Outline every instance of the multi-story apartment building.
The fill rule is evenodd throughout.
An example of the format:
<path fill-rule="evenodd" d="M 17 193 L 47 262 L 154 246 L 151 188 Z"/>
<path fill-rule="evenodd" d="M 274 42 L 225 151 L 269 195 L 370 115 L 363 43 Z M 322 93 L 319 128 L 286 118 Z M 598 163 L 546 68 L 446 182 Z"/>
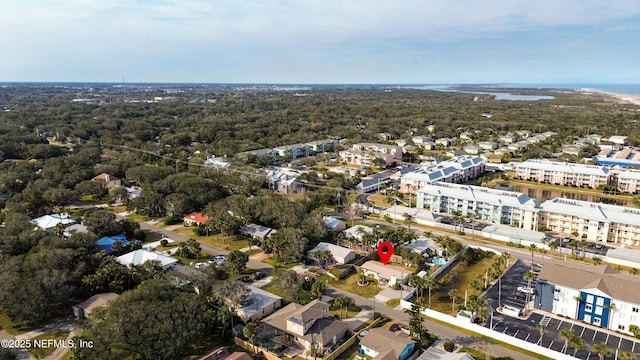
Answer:
<path fill-rule="evenodd" d="M 436 213 L 455 213 L 459 215 L 473 217 L 497 223 L 502 223 L 530 230 L 537 230 L 537 222 L 539 209 L 535 200 L 522 193 L 491 189 L 481 187 L 438 182 L 424 186 L 417 192 L 417 208 L 424 208 Z"/>
<path fill-rule="evenodd" d="M 414 171 L 403 174 L 400 178 L 400 191 L 404 193 L 411 193 L 429 184 L 436 182 L 461 183 L 476 178 L 485 172 L 485 167 L 486 163 L 482 158 L 463 155 L 451 159 L 446 161 L 435 161 L 421 164 L 421 166 Z"/>
<path fill-rule="evenodd" d="M 567 235 L 576 232 L 583 239 L 592 241 L 609 242 L 636 246 L 640 245 L 640 209 L 568 199 L 556 198 L 540 204 L 539 224 L 551 231 Z"/>
<path fill-rule="evenodd" d="M 606 265 L 596 266 L 574 262 L 570 263 L 553 260 L 547 260 L 538 276 L 534 306 L 539 309 L 583 321 L 590 324 L 633 335 L 630 329 L 631 325 L 640 326 L 640 277 L 620 272 Z"/>
<path fill-rule="evenodd" d="M 370 143 L 357 143 L 352 146 L 352 149 L 347 149 L 339 152 L 339 156 L 341 161 L 354 165 L 373 166 L 376 158 L 384 160 L 386 165 L 390 165 L 398 159 L 402 158 L 403 151 L 401 147 L 394 145 Z"/>
<path fill-rule="evenodd" d="M 353 151 L 354 150 L 365 152 L 382 153 L 391 155 L 397 159 L 401 159 L 403 154 L 402 147 L 395 145 L 384 144 L 372 143 L 357 143 L 352 146 Z"/>
<path fill-rule="evenodd" d="M 623 192 L 636 193 L 640 193 L 640 170 L 625 170 L 627 171 L 620 172 L 617 176 L 618 188 Z"/>
<path fill-rule="evenodd" d="M 560 162 L 556 162 L 545 160 L 528 160 L 519 164 L 515 165 L 515 174 L 516 178 L 560 185 L 572 185 L 581 187 L 583 186 L 595 188 L 601 185 L 606 185 L 610 183 L 612 175 L 608 168 L 598 165 L 587 165 L 572 163 Z"/>

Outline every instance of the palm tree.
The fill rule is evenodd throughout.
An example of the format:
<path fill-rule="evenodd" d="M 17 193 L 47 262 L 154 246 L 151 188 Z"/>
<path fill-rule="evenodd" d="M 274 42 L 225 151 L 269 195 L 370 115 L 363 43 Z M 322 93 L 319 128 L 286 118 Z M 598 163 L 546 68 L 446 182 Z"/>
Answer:
<path fill-rule="evenodd" d="M 551 249 L 552 253 L 552 255 L 555 255 L 555 251 L 558 247 L 558 244 L 554 241 L 553 241 L 549 243 L 549 248 Z"/>
<path fill-rule="evenodd" d="M 546 329 L 546 326 L 541 324 L 539 324 L 535 326 L 538 330 L 540 335 L 540 339 L 539 340 L 538 345 L 543 346 L 543 336 Z"/>
<path fill-rule="evenodd" d="M 572 255 L 576 255 L 577 253 L 577 249 L 579 245 L 579 242 L 575 240 L 571 240 L 567 245 L 567 246 L 572 248 Z"/>
<path fill-rule="evenodd" d="M 528 271 L 524 274 L 523 278 L 528 281 L 528 289 L 531 289 L 532 287 L 531 285 L 533 280 L 535 280 L 536 275 L 532 271 Z M 530 291 L 527 291 L 526 295 L 526 299 L 525 310 L 526 311 L 529 305 L 531 295 Z"/>
<path fill-rule="evenodd" d="M 635 360 L 637 359 L 636 354 L 629 352 L 620 352 L 617 357 L 618 359 L 619 360 Z"/>
<path fill-rule="evenodd" d="M 507 269 L 509 267 L 509 263 L 510 257 L 511 257 L 509 252 L 503 252 L 501 253 L 501 257 L 503 260 L 505 265 L 505 269 Z"/>
<path fill-rule="evenodd" d="M 411 214 L 405 213 L 403 214 L 404 220 L 404 224 L 407 225 L 407 231 L 410 232 L 411 232 L 411 225 L 413 221 L 413 217 Z"/>
<path fill-rule="evenodd" d="M 224 336 L 225 330 L 228 326 L 233 315 L 230 311 L 228 307 L 224 306 L 221 306 L 218 310 L 215 315 L 216 316 L 216 320 L 220 325 L 222 328 L 222 338 L 224 341 Z"/>
<path fill-rule="evenodd" d="M 600 265 L 602 262 L 602 258 L 598 257 L 599 256 L 594 256 L 592 259 L 593 263 L 596 265 Z"/>
<path fill-rule="evenodd" d="M 430 309 L 431 307 L 431 290 L 437 286 L 437 284 L 434 278 L 430 277 L 426 277 L 425 279 L 424 277 L 424 282 L 425 286 L 428 290 L 428 305 Z"/>
<path fill-rule="evenodd" d="M 455 312 L 455 308 L 456 302 L 459 296 L 459 290 L 457 289 L 451 289 L 448 293 L 449 296 L 452 300 L 452 312 Z"/>
<path fill-rule="evenodd" d="M 534 261 L 534 253 L 537 248 L 538 248 L 537 245 L 532 243 L 532 244 L 529 245 L 529 250 L 531 253 L 531 271 L 533 271 Z"/>
<path fill-rule="evenodd" d="M 422 298 L 423 292 L 426 287 L 425 281 L 423 277 L 421 277 L 414 273 L 410 276 L 409 283 L 412 286 L 416 288 L 417 299 L 421 299 Z"/>
<path fill-rule="evenodd" d="M 603 360 L 604 358 L 612 355 L 612 350 L 606 346 L 606 344 L 602 342 L 593 345 L 592 350 L 598 354 L 600 360 Z"/>
<path fill-rule="evenodd" d="M 563 338 L 565 341 L 563 349 L 563 353 L 565 353 L 568 348 L 569 343 L 575 336 L 572 330 L 568 328 L 565 328 L 561 330 L 559 334 L 561 338 Z"/>
<path fill-rule="evenodd" d="M 337 297 L 334 301 L 333 305 L 341 310 L 340 311 L 340 318 L 342 318 L 342 313 L 343 309 L 346 309 L 345 313 L 345 317 L 348 313 L 348 308 L 354 305 L 355 305 L 355 301 L 351 298 L 343 295 Z"/>
<path fill-rule="evenodd" d="M 576 357 L 578 351 L 583 347 L 585 342 L 584 341 L 581 337 L 577 336 L 573 336 L 570 342 L 571 346 L 575 349 L 574 350 L 573 356 Z"/>
<path fill-rule="evenodd" d="M 580 303 L 585 300 L 579 295 L 578 295 L 573 298 L 577 303 L 576 306 L 576 314 L 575 319 L 578 320 Z"/>
<path fill-rule="evenodd" d="M 311 288 L 311 292 L 312 296 L 318 299 L 320 299 L 325 292 L 326 288 L 325 283 L 321 282 L 314 282 Z"/>
<path fill-rule="evenodd" d="M 330 250 L 320 250 L 313 253 L 313 257 L 320 263 L 324 262 L 325 266 L 328 266 L 327 262 L 332 258 L 332 254 Z"/>
<path fill-rule="evenodd" d="M 258 322 L 254 320 L 246 324 L 244 328 L 243 329 L 243 335 L 248 339 L 251 344 L 253 349 L 252 350 L 255 355 L 256 351 L 254 342 L 256 337 L 258 333 Z"/>
<path fill-rule="evenodd" d="M 581 246 L 582 252 L 582 258 L 584 259 L 586 255 L 586 249 L 588 245 L 588 242 L 585 240 L 581 240 L 579 243 L 580 248 Z"/>

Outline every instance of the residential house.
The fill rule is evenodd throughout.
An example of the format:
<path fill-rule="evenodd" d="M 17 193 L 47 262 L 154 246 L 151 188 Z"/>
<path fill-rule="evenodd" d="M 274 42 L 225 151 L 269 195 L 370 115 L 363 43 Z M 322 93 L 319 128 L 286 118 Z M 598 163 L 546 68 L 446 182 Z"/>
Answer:
<path fill-rule="evenodd" d="M 129 201 L 144 195 L 144 189 L 141 188 L 137 186 L 134 186 L 130 187 L 126 187 L 127 195 Z"/>
<path fill-rule="evenodd" d="M 341 264 L 346 264 L 354 260 L 356 256 L 355 252 L 352 250 L 344 247 L 329 243 L 324 242 L 320 242 L 317 246 L 312 249 L 308 251 L 308 259 L 315 259 L 314 254 L 318 251 L 323 251 L 327 250 L 331 252 L 332 259 L 334 263 Z"/>
<path fill-rule="evenodd" d="M 200 212 L 193 212 L 183 217 L 183 222 L 185 226 L 195 226 L 206 223 L 208 219 L 208 217 Z"/>
<path fill-rule="evenodd" d="M 475 186 L 436 182 L 420 188 L 416 194 L 416 208 L 423 208 L 436 213 L 456 213 L 463 216 L 482 219 L 496 223 L 503 223 L 531 230 L 536 230 L 538 225 L 538 217 L 539 209 L 536 200 L 523 193 L 499 190 Z"/>
<path fill-rule="evenodd" d="M 498 137 L 499 142 L 503 144 L 510 144 L 515 142 L 516 140 L 515 136 L 511 134 L 505 134 L 507 135 L 502 135 Z"/>
<path fill-rule="evenodd" d="M 267 171 L 266 176 L 266 182 L 269 189 L 282 193 L 294 193 L 299 191 L 302 187 L 302 183 L 297 180 L 297 178 L 301 173 L 300 171 L 293 169 L 275 167 Z"/>
<path fill-rule="evenodd" d="M 607 265 L 596 266 L 574 262 L 570 263 L 556 260 L 546 260 L 538 276 L 534 306 L 539 309 L 581 321 L 589 324 L 632 335 L 631 326 L 640 324 L 640 277 L 626 273 L 620 272 Z"/>
<path fill-rule="evenodd" d="M 264 226 L 256 224 L 251 223 L 251 224 L 246 225 L 241 228 L 241 233 L 245 235 L 260 241 L 263 241 L 278 231 L 271 228 Z"/>
<path fill-rule="evenodd" d="M 394 141 L 399 147 L 403 147 L 403 149 L 406 144 L 407 146 L 407 140 L 403 139 L 398 139 Z"/>
<path fill-rule="evenodd" d="M 383 141 L 388 141 L 392 139 L 393 137 L 390 133 L 386 132 L 383 132 L 378 134 L 378 138 Z"/>
<path fill-rule="evenodd" d="M 118 242 L 123 246 L 128 246 L 130 242 L 126 240 L 126 236 L 123 234 L 118 235 L 110 236 L 106 236 L 96 240 L 95 244 L 98 246 L 101 251 L 105 251 L 108 255 L 113 252 L 113 245 Z"/>
<path fill-rule="evenodd" d="M 407 245 L 402 246 L 410 248 L 412 252 L 418 253 L 424 255 L 432 253 L 437 255 L 439 247 L 434 240 L 426 237 L 419 237 Z"/>
<path fill-rule="evenodd" d="M 525 139 L 530 137 L 531 135 L 531 131 L 525 130 L 519 130 L 515 132 L 519 137 Z"/>
<path fill-rule="evenodd" d="M 430 138 L 426 136 L 421 135 L 412 137 L 413 144 L 419 145 L 422 145 L 430 140 Z"/>
<path fill-rule="evenodd" d="M 346 228 L 346 224 L 345 222 L 334 217 L 328 216 L 323 216 L 323 221 L 328 229 L 335 232 L 339 232 L 345 229 Z"/>
<path fill-rule="evenodd" d="M 315 300 L 304 306 L 294 303 L 288 305 L 271 315 L 263 319 L 260 324 L 259 333 L 267 333 L 271 339 L 295 346 L 299 346 L 307 351 L 311 351 L 312 347 L 318 352 L 322 353 L 327 349 L 337 345 L 346 336 L 348 329 L 346 323 L 338 319 L 329 317 L 329 304 L 323 302 L 318 300 Z"/>
<path fill-rule="evenodd" d="M 478 143 L 478 146 L 485 150 L 494 150 L 497 146 L 497 144 L 495 142 L 491 141 L 483 141 Z"/>
<path fill-rule="evenodd" d="M 88 233 L 89 231 L 88 227 L 82 224 L 73 224 L 73 225 L 66 227 L 63 232 L 63 236 L 68 238 L 74 234 L 79 233 Z"/>
<path fill-rule="evenodd" d="M 381 327 L 379 327 L 368 330 L 366 335 L 360 341 L 360 350 L 366 355 L 374 359 L 387 360 L 405 360 L 416 350 L 416 342 L 409 337 L 408 335 L 401 331 L 392 332 Z"/>
<path fill-rule="evenodd" d="M 207 156 L 207 158 L 204 163 L 204 165 L 209 166 L 211 166 L 217 169 L 223 169 L 231 165 L 231 163 L 227 161 L 226 157 L 217 157 L 213 155 L 209 155 L 211 156 Z"/>
<path fill-rule="evenodd" d="M 435 150 L 436 148 L 436 143 L 432 141 L 427 141 L 423 143 L 422 146 L 425 150 Z"/>
<path fill-rule="evenodd" d="M 361 267 L 361 269 L 366 276 L 370 276 L 377 280 L 382 284 L 388 284 L 388 286 L 393 286 L 397 283 L 404 284 L 408 279 L 412 273 L 411 271 L 401 267 L 390 265 L 385 265 L 379 261 L 371 260 L 364 263 Z"/>
<path fill-rule="evenodd" d="M 59 225 L 64 226 L 75 223 L 75 220 L 69 217 L 68 213 L 63 213 L 61 214 L 51 214 L 32 219 L 31 222 L 38 227 L 46 231 L 51 232 L 53 231 L 55 227 Z"/>
<path fill-rule="evenodd" d="M 107 189 L 110 189 L 114 187 L 122 186 L 122 182 L 121 179 L 109 174 L 105 173 L 101 173 L 90 180 L 95 181 L 100 181 L 104 182 Z"/>
<path fill-rule="evenodd" d="M 627 136 L 619 136 L 615 135 L 617 136 L 612 136 L 608 138 L 608 141 L 619 145 L 626 145 Z"/>
<path fill-rule="evenodd" d="M 435 144 L 438 145 L 439 145 L 445 148 L 449 147 L 452 143 L 452 139 L 448 138 L 444 137 L 446 138 L 440 138 L 435 140 Z"/>
<path fill-rule="evenodd" d="M 243 300 L 240 307 L 236 309 L 236 314 L 240 319 L 246 323 L 256 320 L 259 320 L 273 313 L 282 307 L 282 298 L 278 296 L 254 286 L 250 285 L 246 287 L 251 291 Z"/>
<path fill-rule="evenodd" d="M 362 241 L 363 236 L 367 234 L 372 234 L 374 229 L 368 226 L 360 225 L 356 225 L 354 226 L 349 228 L 345 230 L 344 229 L 344 234 L 347 239 L 352 238 L 354 238 L 358 240 L 358 241 Z"/>
<path fill-rule="evenodd" d="M 148 261 L 157 261 L 164 270 L 166 270 L 178 263 L 178 260 L 171 257 L 162 253 L 153 251 L 149 251 L 146 249 L 138 249 L 115 258 L 117 262 L 127 267 L 140 265 Z"/>
<path fill-rule="evenodd" d="M 72 308 L 74 316 L 78 319 L 83 319 L 87 318 L 94 309 L 106 306 L 108 305 L 108 303 L 118 298 L 119 295 L 115 293 L 101 293 L 93 296 L 81 303 L 73 306 Z"/>
<path fill-rule="evenodd" d="M 480 146 L 472 145 L 468 145 L 463 148 L 464 152 L 468 154 L 475 155 L 479 154 L 480 153 L 482 149 Z"/>
<path fill-rule="evenodd" d="M 611 181 L 612 175 L 609 169 L 604 166 L 598 165 L 586 165 L 574 163 L 556 162 L 545 160 L 527 160 L 524 162 L 520 163 L 515 166 L 516 178 L 526 180 L 531 180 L 559 185 L 572 185 L 582 187 L 582 186 L 596 188 L 601 185 L 608 185 Z"/>
<path fill-rule="evenodd" d="M 640 209 L 628 207 L 560 198 L 555 198 L 545 202 L 540 205 L 539 223 L 551 231 L 567 236 L 576 231 L 582 239 L 604 243 L 609 242 L 632 246 L 640 246 Z"/>

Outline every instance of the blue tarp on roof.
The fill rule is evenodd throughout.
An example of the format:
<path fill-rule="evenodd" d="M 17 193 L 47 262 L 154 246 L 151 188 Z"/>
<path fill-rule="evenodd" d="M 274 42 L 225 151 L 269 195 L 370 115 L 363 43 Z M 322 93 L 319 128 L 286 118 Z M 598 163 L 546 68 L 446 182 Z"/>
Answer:
<path fill-rule="evenodd" d="M 96 241 L 96 245 L 102 250 L 109 254 L 113 252 L 112 247 L 114 243 L 119 241 L 124 246 L 130 245 L 128 244 L 130 243 L 126 240 L 126 236 L 123 234 L 118 234 L 120 235 L 116 235 L 108 237 L 104 237 Z"/>

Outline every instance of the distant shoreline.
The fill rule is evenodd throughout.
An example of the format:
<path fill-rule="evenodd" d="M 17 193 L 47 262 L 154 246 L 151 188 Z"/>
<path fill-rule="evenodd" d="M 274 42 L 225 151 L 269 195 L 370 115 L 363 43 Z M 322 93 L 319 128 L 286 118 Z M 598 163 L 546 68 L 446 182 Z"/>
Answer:
<path fill-rule="evenodd" d="M 579 92 L 583 94 L 589 94 L 593 93 L 600 94 L 615 98 L 622 102 L 640 106 L 640 96 L 634 95 L 614 93 L 592 88 L 581 88 L 579 89 L 575 89 Z"/>

